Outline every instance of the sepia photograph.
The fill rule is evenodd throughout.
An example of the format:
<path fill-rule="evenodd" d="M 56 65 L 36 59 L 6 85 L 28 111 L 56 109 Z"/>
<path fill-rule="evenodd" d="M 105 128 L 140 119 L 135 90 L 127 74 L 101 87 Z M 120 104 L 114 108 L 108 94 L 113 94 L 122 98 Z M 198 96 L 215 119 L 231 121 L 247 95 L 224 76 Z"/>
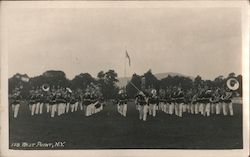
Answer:
<path fill-rule="evenodd" d="M 244 86 L 244 79 L 249 76 L 245 71 L 246 64 L 243 59 L 245 54 L 244 39 L 245 26 L 243 9 L 247 3 L 236 5 L 219 5 L 208 7 L 204 5 L 175 5 L 163 2 L 126 3 L 106 2 L 85 2 L 72 5 L 60 5 L 36 5 L 6 5 L 3 23 L 4 28 L 4 53 L 2 63 L 8 67 L 4 70 L 5 83 L 2 82 L 1 87 L 7 87 L 2 96 L 7 100 L 0 104 L 6 107 L 7 149 L 12 151 L 59 150 L 164 150 L 243 150 L 248 144 L 243 143 L 249 134 L 243 131 L 246 126 L 244 114 L 248 114 L 249 106 L 244 97 L 249 88 Z"/>

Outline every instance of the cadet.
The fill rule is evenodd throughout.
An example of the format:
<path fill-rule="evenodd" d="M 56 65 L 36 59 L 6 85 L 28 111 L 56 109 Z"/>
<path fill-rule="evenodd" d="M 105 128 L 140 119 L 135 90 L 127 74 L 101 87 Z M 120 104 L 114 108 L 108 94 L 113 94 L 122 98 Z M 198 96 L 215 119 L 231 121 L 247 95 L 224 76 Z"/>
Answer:
<path fill-rule="evenodd" d="M 145 121 L 147 120 L 148 106 L 148 101 L 147 103 L 148 99 L 147 100 L 146 96 L 143 92 L 139 92 L 137 96 L 136 97 L 136 101 L 138 104 L 139 115 L 139 119 Z"/>
<path fill-rule="evenodd" d="M 157 92 L 154 88 L 151 92 L 151 94 L 148 101 L 149 105 L 149 115 L 152 115 L 154 118 L 156 115 L 156 111 L 159 104 L 159 99 L 157 95 Z"/>
<path fill-rule="evenodd" d="M 11 104 L 12 110 L 14 114 L 14 118 L 17 118 L 20 106 L 20 103 L 22 98 L 20 94 L 20 91 L 13 91 L 16 92 L 12 95 L 14 96 L 11 96 L 12 101 Z"/>
<path fill-rule="evenodd" d="M 127 113 L 127 106 L 128 98 L 126 92 L 124 90 L 120 90 L 119 92 L 118 99 L 118 104 L 117 109 L 118 107 L 118 111 L 122 116 L 126 117 Z"/>

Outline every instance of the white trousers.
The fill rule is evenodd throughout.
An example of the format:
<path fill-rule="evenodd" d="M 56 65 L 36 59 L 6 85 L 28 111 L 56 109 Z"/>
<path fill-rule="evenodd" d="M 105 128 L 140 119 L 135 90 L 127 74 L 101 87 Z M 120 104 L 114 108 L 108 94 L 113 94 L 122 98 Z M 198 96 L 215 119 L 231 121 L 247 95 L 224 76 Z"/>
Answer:
<path fill-rule="evenodd" d="M 194 107 L 195 111 L 195 114 L 199 114 L 199 104 L 197 102 L 195 105 L 195 109 Z"/>
<path fill-rule="evenodd" d="M 179 105 L 179 109 L 178 116 L 181 117 L 182 117 L 183 111 L 183 103 L 180 103 Z"/>
<path fill-rule="evenodd" d="M 36 104 L 32 104 L 31 107 L 31 116 L 34 116 L 36 108 Z"/>
<path fill-rule="evenodd" d="M 148 107 L 149 111 L 149 115 L 153 115 L 153 110 L 154 106 L 153 108 L 154 105 L 153 104 L 149 104 L 149 109 Z"/>
<path fill-rule="evenodd" d="M 89 116 L 95 113 L 95 107 L 93 103 L 87 106 L 86 107 L 85 115 L 88 116 Z"/>
<path fill-rule="evenodd" d="M 63 103 L 63 108 L 62 113 L 65 114 L 66 112 L 66 103 Z"/>
<path fill-rule="evenodd" d="M 224 103 L 223 101 L 222 105 L 223 115 L 226 115 L 224 116 L 228 115 L 228 107 L 227 103 Z"/>
<path fill-rule="evenodd" d="M 156 110 L 158 110 L 158 106 L 155 104 L 149 104 L 149 109 L 148 107 L 149 113 L 150 116 L 151 114 L 154 118 L 156 115 Z"/>
<path fill-rule="evenodd" d="M 49 103 L 45 103 L 46 107 L 47 114 L 48 113 L 50 112 L 50 107 Z"/>
<path fill-rule="evenodd" d="M 145 121 L 147 120 L 147 114 L 149 110 L 149 106 L 147 105 L 138 105 L 139 113 L 139 119 Z"/>
<path fill-rule="evenodd" d="M 96 113 L 100 112 L 103 108 L 103 106 L 104 105 L 100 104 L 101 106 L 97 108 L 96 109 Z"/>
<path fill-rule="evenodd" d="M 74 111 L 76 112 L 78 110 L 78 106 L 79 102 L 76 102 L 74 105 Z"/>
<path fill-rule="evenodd" d="M 159 104 L 159 110 L 164 111 L 164 104 L 165 103 L 161 102 Z"/>
<path fill-rule="evenodd" d="M 125 118 L 127 114 L 127 104 L 123 104 L 123 107 L 122 114 Z"/>
<path fill-rule="evenodd" d="M 190 113 L 191 111 L 191 104 L 186 104 L 186 112 Z"/>
<path fill-rule="evenodd" d="M 216 113 L 217 115 L 221 113 L 221 109 L 222 105 L 219 101 L 219 103 L 216 103 L 215 107 L 216 109 Z"/>
<path fill-rule="evenodd" d="M 183 114 L 185 112 L 187 112 L 187 104 L 183 104 L 182 106 L 182 110 Z"/>
<path fill-rule="evenodd" d="M 144 119 L 143 118 L 143 106 L 142 105 L 138 105 L 139 117 L 140 120 Z"/>
<path fill-rule="evenodd" d="M 70 104 L 71 112 L 74 112 L 74 109 L 75 105 L 74 104 Z"/>
<path fill-rule="evenodd" d="M 200 103 L 199 108 L 199 112 L 203 115 L 205 115 L 205 104 L 204 103 Z"/>
<path fill-rule="evenodd" d="M 195 104 L 191 104 L 190 106 L 190 110 L 191 114 L 194 114 L 195 112 Z"/>
<path fill-rule="evenodd" d="M 12 104 L 12 110 L 14 113 L 14 118 L 17 118 L 20 106 L 20 104 Z"/>
<path fill-rule="evenodd" d="M 80 108 L 81 112 L 83 109 L 83 105 L 84 104 L 80 103 Z"/>
<path fill-rule="evenodd" d="M 93 102 L 91 105 L 91 115 L 95 113 L 95 104 Z"/>
<path fill-rule="evenodd" d="M 205 116 L 210 116 L 211 105 L 212 104 L 209 103 L 205 104 Z"/>
<path fill-rule="evenodd" d="M 59 103 L 58 106 L 58 116 L 62 115 L 63 113 L 64 115 L 65 108 L 64 103 Z"/>
<path fill-rule="evenodd" d="M 156 115 L 156 110 L 158 110 L 158 106 L 155 104 L 153 104 L 153 117 L 157 116 Z"/>
<path fill-rule="evenodd" d="M 29 104 L 29 109 L 31 112 L 32 108 L 32 104 Z"/>
<path fill-rule="evenodd" d="M 233 114 L 233 106 L 232 102 L 228 103 L 223 102 L 222 105 L 223 115 L 227 115 L 230 114 L 228 115 L 233 116 L 234 112 Z"/>
<path fill-rule="evenodd" d="M 147 120 L 148 106 L 149 105 L 143 105 L 143 121 L 146 121 Z"/>
<path fill-rule="evenodd" d="M 174 114 L 175 108 L 175 106 L 172 102 L 169 106 L 169 113 L 170 115 Z"/>
<path fill-rule="evenodd" d="M 86 116 L 90 116 L 90 108 L 91 108 L 89 104 L 87 107 L 86 105 L 86 109 L 85 114 Z"/>
<path fill-rule="evenodd" d="M 179 104 L 177 103 L 175 103 L 174 106 L 175 115 L 178 116 L 179 112 Z"/>
<path fill-rule="evenodd" d="M 169 112 L 169 108 L 170 106 L 167 102 L 165 105 L 164 103 L 163 110 L 164 112 L 168 114 Z"/>
<path fill-rule="evenodd" d="M 40 103 L 39 106 L 39 114 L 42 114 L 43 112 L 43 104 L 45 103 Z"/>
<path fill-rule="evenodd" d="M 70 104 L 71 103 L 67 103 L 66 106 L 66 113 L 68 113 L 69 112 Z"/>
<path fill-rule="evenodd" d="M 57 104 L 53 104 L 51 108 L 51 117 L 53 118 L 54 117 L 57 110 Z"/>
<path fill-rule="evenodd" d="M 35 112 L 35 114 L 39 114 L 40 103 L 36 103 Z"/>
<path fill-rule="evenodd" d="M 231 101 L 228 105 L 229 109 L 229 113 L 231 117 L 232 116 L 234 115 L 233 107 L 233 103 Z"/>

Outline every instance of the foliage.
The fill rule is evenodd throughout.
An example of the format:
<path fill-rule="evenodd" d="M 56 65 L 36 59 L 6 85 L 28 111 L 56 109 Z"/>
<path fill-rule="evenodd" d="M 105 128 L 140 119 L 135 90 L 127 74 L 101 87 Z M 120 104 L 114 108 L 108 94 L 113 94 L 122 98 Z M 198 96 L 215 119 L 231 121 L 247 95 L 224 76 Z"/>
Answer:
<path fill-rule="evenodd" d="M 71 81 L 71 88 L 75 90 L 78 89 L 80 89 L 85 90 L 89 84 L 96 81 L 89 73 L 82 73 L 74 77 Z"/>
<path fill-rule="evenodd" d="M 40 88 L 44 84 L 49 84 L 51 88 L 64 87 L 69 87 L 75 90 L 79 89 L 86 90 L 87 86 L 93 83 L 99 87 L 102 94 L 106 99 L 112 99 L 116 98 L 119 91 L 119 89 L 116 84 L 118 81 L 117 77 L 118 77 L 117 73 L 113 70 L 108 70 L 107 72 L 101 71 L 97 74 L 97 78 L 93 78 L 89 73 L 82 73 L 76 76 L 71 80 L 67 79 L 65 73 L 61 71 L 50 70 L 45 72 L 41 75 L 29 78 L 26 74 L 22 75 L 18 73 L 9 79 L 9 93 L 13 92 L 14 88 L 22 88 L 22 96 L 26 97 L 28 95 L 30 88 Z M 217 77 L 213 80 L 203 80 L 201 76 L 196 76 L 193 80 L 189 77 L 179 76 L 178 75 L 174 76 L 169 75 L 163 79 L 159 80 L 154 76 L 151 70 L 149 70 L 141 76 L 134 73 L 132 76 L 131 81 L 127 83 L 126 88 L 127 94 L 129 98 L 133 98 L 138 91 L 142 89 L 142 78 L 146 79 L 145 80 L 145 86 L 146 90 L 154 88 L 158 90 L 163 89 L 175 87 L 181 87 L 185 90 L 193 88 L 197 88 L 207 86 L 211 88 L 218 88 L 226 87 L 226 82 L 228 78 L 232 77 L 236 77 L 240 84 L 239 88 L 236 92 L 242 97 L 242 75 L 237 75 L 232 72 L 225 78 L 221 75 Z M 28 78 L 28 81 L 24 80 Z"/>
<path fill-rule="evenodd" d="M 97 76 L 97 81 L 101 88 L 102 93 L 104 97 L 105 98 L 109 99 L 114 98 L 116 97 L 119 90 L 119 89 L 116 84 L 116 82 L 118 82 L 117 76 L 118 77 L 117 73 L 113 70 L 110 70 L 104 73 L 103 71 L 101 71 L 99 72 Z"/>
<path fill-rule="evenodd" d="M 140 76 L 135 73 L 135 75 L 134 73 L 130 81 L 132 83 L 128 83 L 126 86 L 126 88 L 127 94 L 129 98 L 133 98 L 137 93 L 138 92 L 136 88 L 134 86 L 138 87 L 139 90 L 141 90 L 141 76 Z"/>

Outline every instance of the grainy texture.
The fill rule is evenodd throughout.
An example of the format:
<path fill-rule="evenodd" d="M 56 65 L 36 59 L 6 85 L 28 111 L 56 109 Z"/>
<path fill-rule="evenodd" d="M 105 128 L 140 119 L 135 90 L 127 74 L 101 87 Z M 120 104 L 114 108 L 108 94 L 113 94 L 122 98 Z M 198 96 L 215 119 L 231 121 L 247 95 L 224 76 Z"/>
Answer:
<path fill-rule="evenodd" d="M 130 102 L 128 105 L 128 110 L 126 118 L 120 116 L 116 110 L 116 106 L 109 102 L 103 111 L 89 117 L 85 117 L 83 113 L 80 111 L 52 119 L 47 114 L 33 117 L 29 117 L 27 105 L 23 104 L 20 110 L 20 114 L 18 119 L 14 119 L 10 118 L 10 144 L 14 142 L 35 142 L 39 141 L 44 142 L 65 141 L 66 143 L 64 149 L 103 149 L 134 148 L 152 148 L 157 149 L 166 148 L 177 149 L 175 148 L 188 149 L 238 149 L 242 148 L 242 104 L 234 104 L 235 115 L 233 117 L 218 115 L 220 116 L 213 115 L 210 117 L 204 117 L 200 115 L 196 115 L 184 114 L 184 118 L 180 118 L 173 115 L 168 115 L 160 111 L 157 112 L 157 116 L 154 120 L 151 116 L 148 121 L 144 122 L 138 119 L 138 113 L 135 109 L 134 103 Z M 30 148 L 33 149 L 43 149 L 41 148 Z"/>

